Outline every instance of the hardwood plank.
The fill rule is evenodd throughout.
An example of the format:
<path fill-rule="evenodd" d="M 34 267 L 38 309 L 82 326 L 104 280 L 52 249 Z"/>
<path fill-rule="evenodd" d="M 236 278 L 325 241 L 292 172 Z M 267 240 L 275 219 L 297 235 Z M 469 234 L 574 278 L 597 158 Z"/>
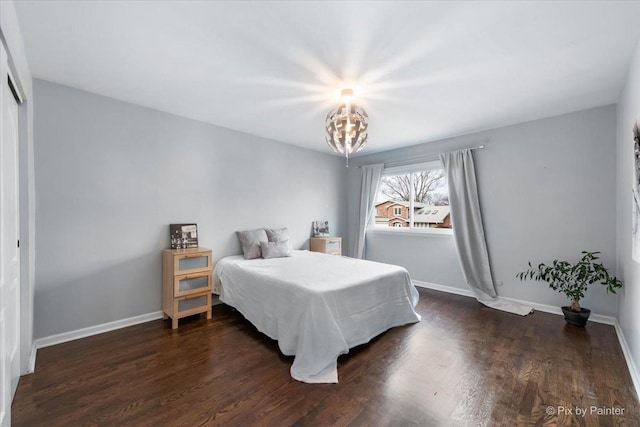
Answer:
<path fill-rule="evenodd" d="M 230 306 L 214 306 L 212 321 L 201 315 L 181 320 L 180 330 L 172 331 L 170 320 L 155 321 L 39 350 L 35 373 L 21 378 L 12 408 L 13 426 L 125 425 L 146 426 L 206 425 L 271 426 L 436 426 L 447 425 L 474 426 L 640 426 L 640 406 L 613 327 L 590 322 L 584 330 L 566 325 L 562 317 L 539 312 L 522 317 L 489 309 L 468 298 L 420 288 L 419 312 L 423 322 L 390 330 L 338 359 L 339 384 L 303 384 L 290 378 L 289 371 L 293 358 L 280 355 L 277 343 L 258 331 Z M 588 409 L 592 406 L 625 409 L 620 415 L 575 414 L 575 407 Z M 572 415 L 557 409 L 570 408 Z"/>

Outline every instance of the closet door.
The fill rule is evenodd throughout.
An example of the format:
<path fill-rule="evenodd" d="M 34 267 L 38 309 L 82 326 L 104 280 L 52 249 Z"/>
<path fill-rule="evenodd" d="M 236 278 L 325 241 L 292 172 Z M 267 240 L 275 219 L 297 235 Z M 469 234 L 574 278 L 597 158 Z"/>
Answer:
<path fill-rule="evenodd" d="M 11 421 L 11 402 L 17 386 L 20 370 L 19 338 L 20 334 L 20 295 L 19 274 L 20 270 L 19 247 L 19 214 L 18 147 L 18 105 L 9 86 L 9 75 L 6 52 L 0 43 L 0 214 L 0 378 L 0 427 L 9 426 Z"/>

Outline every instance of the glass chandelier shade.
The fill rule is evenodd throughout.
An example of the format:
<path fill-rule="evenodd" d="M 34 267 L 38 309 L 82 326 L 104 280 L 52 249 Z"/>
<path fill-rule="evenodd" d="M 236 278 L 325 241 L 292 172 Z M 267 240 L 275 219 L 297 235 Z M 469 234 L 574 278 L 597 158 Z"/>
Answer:
<path fill-rule="evenodd" d="M 351 101 L 353 93 L 352 89 L 343 89 L 341 93 L 342 100 L 337 109 L 331 111 L 327 114 L 325 123 L 327 134 L 326 141 L 333 151 L 345 155 L 348 164 L 348 158 L 350 154 L 361 151 L 365 147 L 368 136 L 367 130 L 368 126 L 368 116 L 364 109 Z"/>

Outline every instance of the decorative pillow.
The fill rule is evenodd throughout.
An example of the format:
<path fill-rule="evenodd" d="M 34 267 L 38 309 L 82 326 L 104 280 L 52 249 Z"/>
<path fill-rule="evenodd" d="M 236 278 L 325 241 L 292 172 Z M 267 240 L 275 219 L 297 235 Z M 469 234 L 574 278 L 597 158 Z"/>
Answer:
<path fill-rule="evenodd" d="M 287 228 L 283 228 L 279 229 L 265 229 L 269 242 L 287 242 L 290 251 L 294 249 L 290 241 L 290 237 Z"/>
<path fill-rule="evenodd" d="M 284 228 L 280 229 L 265 229 L 268 239 L 269 242 L 276 242 L 289 241 L 290 237 L 289 236 L 288 230 L 287 228 Z"/>
<path fill-rule="evenodd" d="M 264 229 L 255 229 L 257 230 L 244 231 L 240 231 L 236 233 L 241 245 L 245 259 L 250 259 L 259 258 L 262 256 L 260 244 L 262 242 L 268 242 L 267 235 Z"/>
<path fill-rule="evenodd" d="M 288 241 L 283 241 L 281 242 L 261 242 L 260 244 L 262 255 L 265 259 L 273 258 L 288 257 L 293 256 Z"/>

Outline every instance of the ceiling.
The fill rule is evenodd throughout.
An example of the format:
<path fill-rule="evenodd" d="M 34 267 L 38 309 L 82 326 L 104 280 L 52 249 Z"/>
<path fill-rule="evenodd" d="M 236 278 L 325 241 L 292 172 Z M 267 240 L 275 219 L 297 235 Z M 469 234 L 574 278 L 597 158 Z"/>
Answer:
<path fill-rule="evenodd" d="M 337 104 L 341 87 L 351 87 L 369 115 L 369 144 L 362 154 L 410 145 L 617 102 L 634 50 L 640 38 L 640 2 L 293 2 L 115 1 L 15 1 L 31 70 L 35 77 L 201 121 L 328 153 L 324 132 L 325 114 Z"/>

